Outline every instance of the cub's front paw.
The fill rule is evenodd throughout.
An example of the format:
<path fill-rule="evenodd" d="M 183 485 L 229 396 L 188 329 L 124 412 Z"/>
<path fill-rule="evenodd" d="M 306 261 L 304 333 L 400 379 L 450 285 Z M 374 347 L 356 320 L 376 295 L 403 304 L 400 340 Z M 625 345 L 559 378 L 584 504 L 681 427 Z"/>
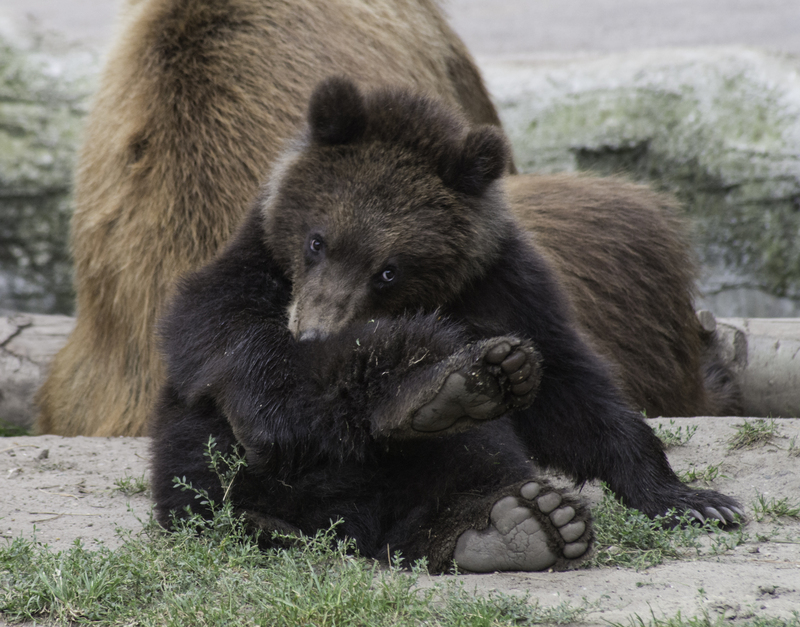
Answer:
<path fill-rule="evenodd" d="M 715 521 L 724 529 L 733 529 L 745 520 L 745 513 L 737 501 L 730 497 L 712 490 L 696 490 L 683 484 L 679 484 L 661 489 L 650 489 L 637 499 L 623 494 L 622 501 L 628 506 L 640 510 L 652 518 L 659 516 L 668 516 L 666 523 L 676 525 L 685 520 L 685 514 L 689 514 L 690 518 L 702 524 L 708 520 Z"/>
<path fill-rule="evenodd" d="M 680 515 L 680 509 L 688 510 L 692 517 L 702 524 L 707 520 L 717 521 L 724 529 L 731 529 L 737 527 L 745 518 L 745 513 L 737 501 L 732 498 L 717 492 L 709 490 L 693 491 L 683 497 L 681 505 L 677 508 Z"/>
<path fill-rule="evenodd" d="M 446 375 L 434 398 L 413 413 L 411 425 L 413 430 L 420 432 L 436 432 L 450 429 L 456 426 L 462 427 L 499 417 L 509 411 L 526 407 L 533 401 L 541 378 L 541 358 L 530 342 L 525 342 L 514 338 L 500 337 L 483 341 L 466 349 L 454 362 L 461 364 Z"/>

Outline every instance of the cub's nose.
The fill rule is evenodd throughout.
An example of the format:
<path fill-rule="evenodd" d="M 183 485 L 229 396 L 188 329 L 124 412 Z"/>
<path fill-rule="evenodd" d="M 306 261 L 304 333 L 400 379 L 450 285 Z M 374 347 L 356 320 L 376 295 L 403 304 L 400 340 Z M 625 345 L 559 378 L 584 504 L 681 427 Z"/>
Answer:
<path fill-rule="evenodd" d="M 317 329 L 309 329 L 301 332 L 298 337 L 298 341 L 306 341 L 321 340 L 325 338 L 326 334 Z"/>

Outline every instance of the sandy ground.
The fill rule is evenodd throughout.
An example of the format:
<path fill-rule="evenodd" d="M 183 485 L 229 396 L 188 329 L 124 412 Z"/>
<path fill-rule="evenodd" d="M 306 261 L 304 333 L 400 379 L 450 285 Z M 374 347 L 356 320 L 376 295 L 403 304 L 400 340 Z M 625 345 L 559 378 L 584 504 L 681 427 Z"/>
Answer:
<path fill-rule="evenodd" d="M 678 472 L 718 465 L 722 477 L 710 484 L 714 489 L 737 496 L 747 511 L 749 520 L 744 528 L 746 543 L 715 557 L 708 551 L 643 571 L 615 568 L 596 568 L 563 573 L 513 573 L 463 576 L 464 583 L 481 591 L 497 590 L 529 595 L 547 607 L 564 602 L 589 605 L 588 625 L 606 625 L 605 621 L 624 622 L 636 614 L 646 620 L 652 616 L 697 615 L 703 611 L 740 619 L 758 616 L 789 617 L 793 610 L 800 610 L 800 519 L 754 520 L 753 503 L 761 495 L 768 501 L 786 499 L 794 506 L 800 506 L 800 457 L 792 454 L 793 445 L 800 446 L 800 419 L 778 419 L 778 436 L 769 445 L 731 452 L 727 444 L 741 418 L 676 418 L 675 426 L 699 427 L 687 444 L 669 450 L 671 462 Z M 139 530 L 150 514 L 150 503 L 145 493 L 127 497 L 116 487 L 119 480 L 139 478 L 147 474 L 147 438 L 67 438 L 44 436 L 0 439 L 0 474 L 3 495 L 0 504 L 0 535 L 7 538 L 23 535 L 63 550 L 79 537 L 90 547 L 99 541 L 113 547 L 119 543 L 117 529 Z M 583 490 L 584 497 L 597 502 L 600 490 L 590 485 Z M 668 420 L 651 421 L 669 424 Z"/>

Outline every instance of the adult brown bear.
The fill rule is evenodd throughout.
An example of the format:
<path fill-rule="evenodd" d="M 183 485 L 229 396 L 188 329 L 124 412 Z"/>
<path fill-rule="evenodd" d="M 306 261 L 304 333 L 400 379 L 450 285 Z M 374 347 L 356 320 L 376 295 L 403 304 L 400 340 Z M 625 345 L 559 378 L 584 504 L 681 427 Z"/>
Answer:
<path fill-rule="evenodd" d="M 178 475 L 219 503 L 224 490 L 206 462 L 206 445 L 213 436 L 223 452 L 243 449 L 249 466 L 235 479 L 228 497 L 260 530 L 315 532 L 341 517 L 339 532 L 354 539 L 363 555 L 379 559 L 398 550 L 409 560 L 426 557 L 432 570 L 446 569 L 452 560 L 469 571 L 534 570 L 573 564 L 586 553 L 591 536 L 586 509 L 537 477 L 537 466 L 556 469 L 579 483 L 601 478 L 622 501 L 654 518 L 672 509 L 732 526 L 742 511 L 732 497 L 684 485 L 670 468 L 659 439 L 620 394 L 607 365 L 582 338 L 560 278 L 510 212 L 501 181 L 510 152 L 498 128 L 472 126 L 439 102 L 402 90 L 378 90 L 363 96 L 349 80 L 333 79 L 322 83 L 311 98 L 308 129 L 283 155 L 238 233 L 218 257 L 184 279 L 162 327 L 168 376 L 154 415 L 152 485 L 158 520 L 165 525 L 197 502 L 192 493 L 175 489 L 172 479 Z M 639 214 L 640 231 L 649 232 L 653 216 Z M 582 213 L 590 225 L 596 216 L 590 207 Z"/>
<path fill-rule="evenodd" d="M 125 22 L 106 64 L 87 125 L 77 174 L 71 240 L 75 263 L 78 323 L 65 347 L 57 354 L 39 397 L 38 432 L 71 435 L 143 435 L 148 414 L 164 374 L 153 333 L 154 324 L 177 277 L 205 263 L 232 234 L 284 141 L 298 130 L 313 86 L 325 76 L 346 73 L 362 85 L 396 84 L 431 93 L 462 109 L 473 123 L 499 124 L 474 62 L 431 0 L 129 0 L 123 11 Z"/>
<path fill-rule="evenodd" d="M 430 0 L 303 0 L 268 3 L 257 0 L 130 0 L 125 10 L 127 21 L 110 56 L 88 121 L 76 184 L 76 205 L 72 229 L 78 321 L 72 336 L 56 357 L 39 396 L 38 432 L 71 435 L 141 435 L 164 371 L 152 329 L 177 277 L 202 265 L 230 237 L 285 139 L 298 130 L 313 84 L 332 73 L 347 73 L 363 85 L 391 83 L 430 93 L 460 108 L 471 123 L 498 124 L 497 116 L 471 58 Z M 618 378 L 633 405 L 655 415 L 731 413 L 726 379 L 707 350 L 691 306 L 691 261 L 677 225 L 662 209 L 668 202 L 644 189 L 617 182 L 530 178 L 511 180 L 512 205 L 522 213 L 547 253 L 562 260 L 555 264 L 577 305 L 579 322 L 604 354 L 620 364 Z M 586 233 L 573 213 L 589 205 L 605 216 L 605 233 Z M 642 211 L 654 216 L 645 235 L 614 215 Z M 591 250 L 614 262 L 589 274 Z M 646 264 L 637 269 L 624 256 L 634 248 Z"/>
<path fill-rule="evenodd" d="M 507 190 L 512 211 L 531 235 L 535 246 L 548 259 L 571 303 L 577 325 L 589 342 L 609 362 L 615 379 L 632 408 L 643 411 L 649 416 L 738 415 L 742 412 L 740 388 L 728 366 L 721 359 L 715 334 L 702 330 L 693 307 L 696 265 L 685 226 L 673 198 L 619 179 L 569 175 L 521 176 L 507 177 Z"/>

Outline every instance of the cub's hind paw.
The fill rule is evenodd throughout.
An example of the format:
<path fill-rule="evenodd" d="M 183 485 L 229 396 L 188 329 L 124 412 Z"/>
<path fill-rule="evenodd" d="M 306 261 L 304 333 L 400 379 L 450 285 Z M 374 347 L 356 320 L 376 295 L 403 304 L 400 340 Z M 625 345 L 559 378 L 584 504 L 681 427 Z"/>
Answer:
<path fill-rule="evenodd" d="M 413 430 L 423 432 L 436 432 L 451 428 L 458 423 L 471 423 L 497 418 L 510 410 L 524 408 L 533 401 L 541 376 L 540 357 L 531 344 L 512 338 L 494 338 L 481 342 L 469 350 L 477 355 L 462 366 L 449 373 L 433 399 L 418 409 L 413 415 L 411 425 Z"/>
<path fill-rule="evenodd" d="M 485 362 L 498 366 L 501 373 L 507 377 L 509 396 L 509 401 L 512 406 L 521 408 L 529 405 L 538 389 L 541 377 L 541 358 L 530 343 L 521 342 L 516 344 L 508 341 L 500 341 L 487 351 L 485 355 Z"/>
<path fill-rule="evenodd" d="M 491 510 L 489 526 L 483 530 L 466 530 L 458 539 L 454 553 L 454 560 L 459 568 L 474 572 L 512 571 L 539 571 L 554 567 L 561 569 L 567 568 L 579 562 L 588 552 L 591 542 L 590 518 L 583 506 L 577 503 L 567 503 L 562 495 L 532 480 L 520 488 L 519 497 L 507 496 L 497 501 Z"/>

